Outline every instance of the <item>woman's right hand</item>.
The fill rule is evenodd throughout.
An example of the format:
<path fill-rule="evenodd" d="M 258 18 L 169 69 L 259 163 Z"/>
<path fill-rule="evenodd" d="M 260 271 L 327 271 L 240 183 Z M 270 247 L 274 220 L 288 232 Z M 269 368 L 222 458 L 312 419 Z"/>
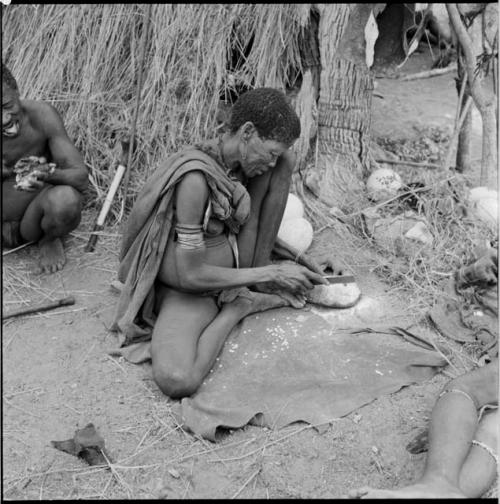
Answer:
<path fill-rule="evenodd" d="M 320 274 L 314 272 L 303 266 L 290 263 L 282 263 L 270 266 L 272 269 L 272 281 L 278 286 L 283 289 L 291 292 L 304 294 L 309 290 L 313 288 L 315 284 L 328 284 L 328 281 L 323 278 Z"/>

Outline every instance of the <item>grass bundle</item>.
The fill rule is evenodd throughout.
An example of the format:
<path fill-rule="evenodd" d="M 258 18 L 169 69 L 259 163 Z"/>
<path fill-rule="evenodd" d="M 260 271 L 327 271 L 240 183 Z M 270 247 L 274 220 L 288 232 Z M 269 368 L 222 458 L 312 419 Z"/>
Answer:
<path fill-rule="evenodd" d="M 130 190 L 134 196 L 162 158 L 180 147 L 214 135 L 219 98 L 234 87 L 234 80 L 245 87 L 272 86 L 284 89 L 294 83 L 290 69 L 300 69 L 298 38 L 309 9 L 308 5 L 200 4 L 153 4 L 151 11 L 151 20 L 144 64 L 144 77 L 137 128 L 138 149 L 133 159 Z M 130 134 L 136 94 L 146 7 L 140 4 L 92 4 L 50 5 L 11 5 L 2 12 L 3 59 L 18 81 L 22 97 L 49 101 L 62 113 L 69 134 L 83 154 L 90 173 L 97 200 L 103 199 L 112 180 L 119 157 L 119 141 Z M 240 59 L 240 64 L 231 69 L 231 62 Z M 119 204 L 115 204 L 113 213 L 116 217 Z"/>

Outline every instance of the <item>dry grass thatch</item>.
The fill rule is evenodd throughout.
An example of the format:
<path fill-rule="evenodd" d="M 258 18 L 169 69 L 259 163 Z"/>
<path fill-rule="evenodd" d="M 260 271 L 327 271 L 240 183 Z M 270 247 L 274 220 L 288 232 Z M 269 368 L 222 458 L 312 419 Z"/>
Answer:
<path fill-rule="evenodd" d="M 134 160 L 130 188 L 133 195 L 161 158 L 181 146 L 215 134 L 216 115 L 220 94 L 230 90 L 234 80 L 229 77 L 228 64 L 233 61 L 232 76 L 241 84 L 251 87 L 271 86 L 283 89 L 293 84 L 290 69 L 300 69 L 298 42 L 301 27 L 307 20 L 309 5 L 201 4 L 95 4 L 49 5 L 13 5 L 2 9 L 3 59 L 18 81 L 22 97 L 50 101 L 63 115 L 68 132 L 84 155 L 97 195 L 101 198 L 111 182 L 119 156 L 119 139 L 130 134 L 135 107 L 145 15 L 150 7 L 150 23 L 145 56 L 143 82 L 137 126 L 138 154 Z M 234 61 L 239 59 L 243 64 L 234 69 Z M 251 52 L 245 55 L 245 50 L 251 41 Z"/>

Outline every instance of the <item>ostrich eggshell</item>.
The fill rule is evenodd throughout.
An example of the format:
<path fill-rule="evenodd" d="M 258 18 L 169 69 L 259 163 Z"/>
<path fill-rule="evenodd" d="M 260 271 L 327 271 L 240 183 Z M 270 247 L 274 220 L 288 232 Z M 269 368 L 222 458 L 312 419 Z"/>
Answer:
<path fill-rule="evenodd" d="M 278 238 L 279 238 L 302 254 L 308 249 L 312 242 L 313 238 L 313 229 L 311 224 L 305 218 L 297 218 L 293 219 L 283 220 L 278 231 Z"/>
<path fill-rule="evenodd" d="M 383 199 L 388 198 L 395 195 L 402 186 L 401 176 L 393 170 L 389 168 L 380 168 L 372 173 L 368 178 L 366 183 L 366 187 L 369 198 L 375 201 L 379 201 Z"/>
<path fill-rule="evenodd" d="M 299 198 L 295 194 L 289 193 L 286 205 L 282 219 L 282 221 L 299 218 L 304 218 L 304 209 L 303 204 Z"/>

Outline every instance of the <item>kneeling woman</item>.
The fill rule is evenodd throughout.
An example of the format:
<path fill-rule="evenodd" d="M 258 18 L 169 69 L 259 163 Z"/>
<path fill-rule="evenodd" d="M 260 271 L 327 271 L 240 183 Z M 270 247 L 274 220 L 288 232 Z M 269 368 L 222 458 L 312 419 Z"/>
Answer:
<path fill-rule="evenodd" d="M 315 284 L 326 283 L 320 274 L 297 264 L 271 264 L 270 257 L 287 200 L 295 159 L 289 149 L 300 134 L 300 121 L 282 93 L 272 88 L 260 88 L 243 94 L 233 106 L 229 132 L 218 139 L 207 141 L 170 156 L 156 171 L 143 188 L 132 210 L 124 238 L 118 277 L 125 285 L 120 298 L 114 328 L 122 332 L 127 343 L 150 337 L 152 327 L 151 353 L 154 379 L 164 394 L 174 398 L 193 395 L 209 371 L 233 327 L 248 314 L 288 305 L 303 307 L 305 292 Z"/>

